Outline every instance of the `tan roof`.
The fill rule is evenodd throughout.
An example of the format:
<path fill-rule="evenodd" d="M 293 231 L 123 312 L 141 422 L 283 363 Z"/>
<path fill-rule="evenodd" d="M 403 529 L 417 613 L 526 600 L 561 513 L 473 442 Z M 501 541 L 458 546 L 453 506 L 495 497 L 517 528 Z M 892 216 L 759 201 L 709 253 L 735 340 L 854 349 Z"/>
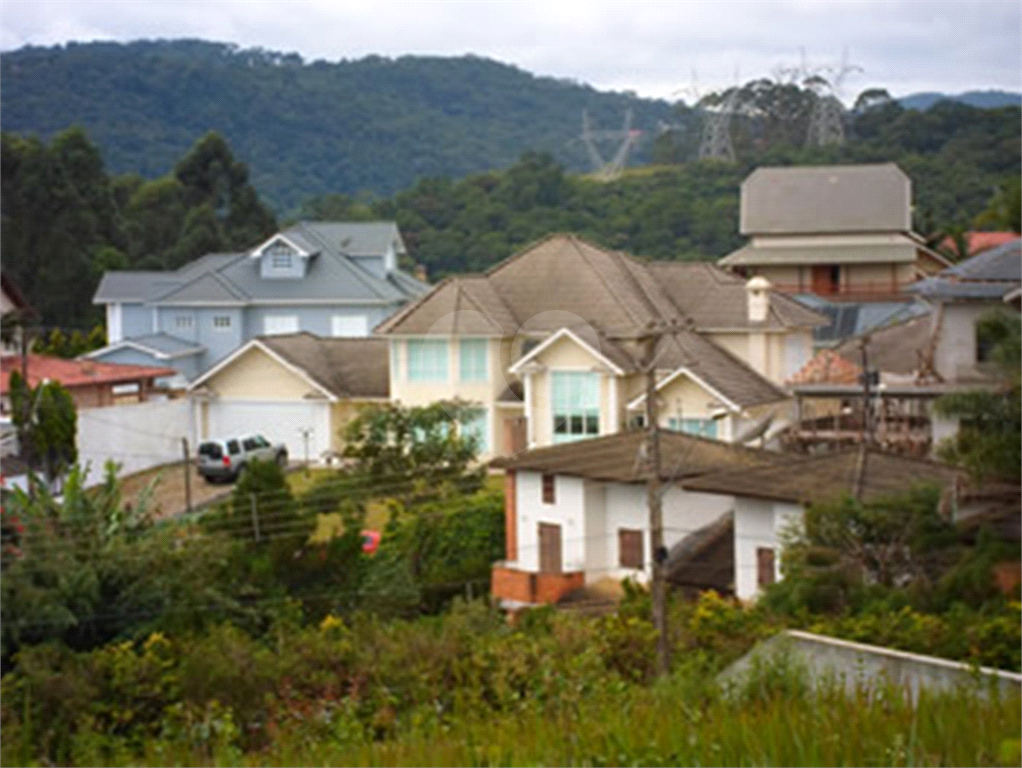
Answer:
<path fill-rule="evenodd" d="M 649 262 L 647 267 L 662 288 L 678 306 L 682 307 L 700 330 L 724 330 L 810 328 L 827 325 L 829 320 L 784 294 L 770 291 L 769 311 L 766 323 L 751 323 L 748 318 L 748 298 L 745 283 L 743 279 L 712 264 L 704 262 L 661 262 Z"/>
<path fill-rule="evenodd" d="M 718 260 L 717 264 L 730 267 L 739 266 L 884 263 L 911 263 L 916 262 L 920 248 L 906 237 L 904 242 L 872 245 L 849 244 L 805 245 L 764 246 L 760 244 L 749 244 Z"/>
<path fill-rule="evenodd" d="M 830 500 L 847 494 L 869 501 L 908 491 L 916 486 L 929 484 L 944 488 L 952 484 L 959 472 L 956 468 L 927 460 L 883 452 L 872 448 L 865 451 L 854 449 L 813 456 L 785 456 L 772 463 L 739 471 L 728 470 L 685 480 L 683 486 L 690 490 L 797 503 L 809 503 Z"/>
<path fill-rule="evenodd" d="M 258 341 L 291 364 L 300 369 L 323 388 L 339 398 L 389 398 L 389 362 L 388 343 L 385 339 L 365 338 L 322 338 L 306 332 L 292 334 L 258 337 Z"/>
<path fill-rule="evenodd" d="M 933 318 L 930 312 L 887 327 L 871 332 L 866 347 L 869 367 L 884 373 L 907 375 L 917 372 L 920 368 L 922 355 L 929 345 L 932 331 Z M 835 348 L 835 352 L 842 358 L 852 363 L 861 364 L 860 337 L 852 337 Z"/>
<path fill-rule="evenodd" d="M 893 163 L 874 165 L 812 166 L 756 169 L 742 184 L 740 228 L 741 234 L 906 231 L 910 229 L 911 184 L 909 178 Z"/>
<path fill-rule="evenodd" d="M 513 457 L 495 459 L 490 465 L 498 468 L 566 475 L 594 480 L 633 483 L 645 482 L 650 474 L 644 460 L 646 433 L 642 431 L 627 431 L 607 436 L 530 450 Z M 774 461 L 777 454 L 676 432 L 660 431 L 662 479 L 669 480 L 690 477 L 725 467 L 736 469 L 748 469 Z"/>
<path fill-rule="evenodd" d="M 579 320 L 610 333 L 626 331 L 656 320 L 692 318 L 697 328 L 749 328 L 744 282 L 710 265 L 673 262 L 646 262 L 621 253 L 599 248 L 573 235 L 550 235 L 490 269 L 485 275 L 458 276 L 444 281 L 427 294 L 384 321 L 375 331 L 382 334 L 450 334 L 455 326 L 458 333 L 481 333 L 491 328 L 493 335 L 513 335 L 520 329 L 542 333 L 577 324 Z M 825 319 L 782 294 L 773 294 L 767 328 L 810 327 L 827 323 Z M 458 309 L 473 310 L 488 316 L 491 322 L 463 328 L 450 318 Z"/>

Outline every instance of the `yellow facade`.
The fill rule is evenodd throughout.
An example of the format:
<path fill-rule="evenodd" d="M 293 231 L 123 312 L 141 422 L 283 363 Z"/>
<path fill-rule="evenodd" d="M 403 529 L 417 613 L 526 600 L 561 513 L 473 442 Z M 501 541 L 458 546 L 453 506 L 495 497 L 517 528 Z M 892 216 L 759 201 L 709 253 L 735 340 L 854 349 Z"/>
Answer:
<path fill-rule="evenodd" d="M 259 348 L 252 347 L 207 380 L 206 386 L 222 398 L 229 399 L 266 401 L 271 400 L 287 401 L 301 399 L 310 393 L 319 392 L 308 381 L 290 370 Z"/>

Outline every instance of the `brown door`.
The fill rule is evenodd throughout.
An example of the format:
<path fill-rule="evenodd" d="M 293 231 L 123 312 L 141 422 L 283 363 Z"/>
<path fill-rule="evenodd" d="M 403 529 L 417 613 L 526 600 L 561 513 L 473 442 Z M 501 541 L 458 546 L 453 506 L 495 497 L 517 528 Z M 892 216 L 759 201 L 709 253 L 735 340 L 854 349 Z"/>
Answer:
<path fill-rule="evenodd" d="M 538 523 L 540 573 L 562 573 L 562 559 L 561 526 L 556 524 Z"/>
<path fill-rule="evenodd" d="M 756 549 L 757 559 L 757 582 L 759 587 L 764 587 L 775 582 L 775 575 L 774 550 L 770 548 L 761 547 Z"/>
<path fill-rule="evenodd" d="M 840 266 L 836 265 L 814 265 L 812 268 L 812 292 L 819 295 L 831 295 L 840 292 Z"/>

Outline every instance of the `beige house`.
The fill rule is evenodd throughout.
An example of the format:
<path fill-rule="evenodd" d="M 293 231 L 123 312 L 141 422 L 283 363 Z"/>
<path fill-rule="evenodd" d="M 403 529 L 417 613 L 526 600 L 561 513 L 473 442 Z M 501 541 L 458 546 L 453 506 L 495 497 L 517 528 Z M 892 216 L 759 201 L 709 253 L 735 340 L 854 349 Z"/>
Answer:
<path fill-rule="evenodd" d="M 552 235 L 480 275 L 451 277 L 380 325 L 375 332 L 390 339 L 390 398 L 410 406 L 457 398 L 480 404 L 463 426 L 479 439 L 484 457 L 514 454 L 522 449 L 617 433 L 643 414 L 640 348 L 627 338 L 650 324 L 673 325 L 679 330 L 662 341 L 657 352 L 661 423 L 668 428 L 735 441 L 746 426 L 774 411 L 781 420 L 788 415 L 787 394 L 778 386 L 811 358 L 812 329 L 826 320 L 758 281 L 746 282 L 711 265 L 670 262 L 647 263 L 623 254 L 604 250 L 571 235 Z"/>
<path fill-rule="evenodd" d="M 889 163 L 876 165 L 758 168 L 742 183 L 740 231 L 751 239 L 747 245 L 718 261 L 719 265 L 746 276 L 762 275 L 779 291 L 866 300 L 896 297 L 907 285 L 951 265 L 944 256 L 927 246 L 922 237 L 911 230 L 911 181 L 896 165 Z"/>
<path fill-rule="evenodd" d="M 274 442 L 284 442 L 292 458 L 320 461 L 343 450 L 342 430 L 363 404 L 388 402 L 389 396 L 387 341 L 369 338 L 322 338 L 306 332 L 254 338 L 194 381 L 188 388 L 193 404 L 196 432 L 200 439 L 257 432 Z"/>

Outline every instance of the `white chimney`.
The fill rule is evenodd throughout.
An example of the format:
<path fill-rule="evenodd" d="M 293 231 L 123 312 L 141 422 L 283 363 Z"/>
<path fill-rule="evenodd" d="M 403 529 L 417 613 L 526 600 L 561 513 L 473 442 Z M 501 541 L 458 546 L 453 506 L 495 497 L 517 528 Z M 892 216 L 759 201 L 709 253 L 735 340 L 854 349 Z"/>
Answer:
<path fill-rule="evenodd" d="M 758 275 L 753 277 L 746 283 L 748 318 L 750 323 L 764 323 L 767 319 L 769 308 L 769 292 L 771 285 L 767 279 Z"/>

